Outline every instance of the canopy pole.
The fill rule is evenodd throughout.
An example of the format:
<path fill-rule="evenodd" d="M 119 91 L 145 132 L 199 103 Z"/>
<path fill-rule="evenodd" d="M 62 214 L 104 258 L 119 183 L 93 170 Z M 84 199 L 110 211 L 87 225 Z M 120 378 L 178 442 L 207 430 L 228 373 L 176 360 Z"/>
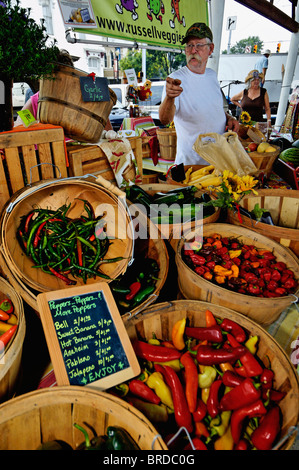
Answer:
<path fill-rule="evenodd" d="M 219 63 L 221 50 L 220 51 L 221 45 L 221 41 L 223 20 L 224 12 L 225 0 L 210 0 L 210 19 L 209 23 L 213 34 L 213 40 L 215 47 L 212 56 L 211 55 L 208 62 L 208 66 L 214 70 L 218 74 Z"/>
<path fill-rule="evenodd" d="M 294 75 L 298 53 L 299 36 L 299 32 L 295 33 L 292 33 L 291 37 L 290 46 L 288 54 L 282 85 L 279 102 L 275 124 L 275 126 L 282 126 L 285 116 L 288 103 L 289 94 Z M 299 22 L 299 9 L 297 5 L 296 10 L 296 21 Z"/>

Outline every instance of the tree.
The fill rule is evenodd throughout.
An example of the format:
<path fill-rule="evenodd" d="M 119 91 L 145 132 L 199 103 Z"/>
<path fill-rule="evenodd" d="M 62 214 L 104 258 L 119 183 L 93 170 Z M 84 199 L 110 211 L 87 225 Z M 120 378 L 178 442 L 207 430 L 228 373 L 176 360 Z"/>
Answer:
<path fill-rule="evenodd" d="M 172 72 L 186 63 L 185 54 L 155 50 L 146 50 L 146 76 L 151 80 L 163 80 Z M 133 68 L 137 73 L 142 70 L 142 52 L 138 50 L 130 49 L 126 56 L 120 60 L 120 68 L 123 70 Z"/>
<path fill-rule="evenodd" d="M 249 46 L 251 47 L 251 52 L 253 52 L 254 45 L 256 44 L 257 46 L 257 54 L 260 54 L 264 45 L 263 41 L 257 36 L 250 36 L 246 39 L 243 39 L 239 41 L 233 46 L 230 49 L 230 54 L 244 54 L 246 51 L 246 47 Z M 227 49 L 223 51 L 222 50 L 222 54 L 227 54 Z"/>

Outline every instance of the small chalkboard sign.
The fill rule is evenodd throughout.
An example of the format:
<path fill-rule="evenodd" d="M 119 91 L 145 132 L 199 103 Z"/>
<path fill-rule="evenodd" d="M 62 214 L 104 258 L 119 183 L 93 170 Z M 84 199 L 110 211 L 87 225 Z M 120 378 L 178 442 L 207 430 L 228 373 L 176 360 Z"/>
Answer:
<path fill-rule="evenodd" d="M 80 77 L 80 83 L 82 98 L 84 102 L 99 102 L 110 101 L 110 95 L 108 85 L 108 80 L 104 77 L 100 77 L 87 76 L 83 77 Z"/>
<path fill-rule="evenodd" d="M 96 284 L 82 286 L 39 294 L 37 300 L 40 315 L 56 379 L 58 385 L 70 385 L 91 386 L 103 390 L 114 386 L 139 374 L 140 370 L 139 364 L 108 284 L 101 282 Z"/>

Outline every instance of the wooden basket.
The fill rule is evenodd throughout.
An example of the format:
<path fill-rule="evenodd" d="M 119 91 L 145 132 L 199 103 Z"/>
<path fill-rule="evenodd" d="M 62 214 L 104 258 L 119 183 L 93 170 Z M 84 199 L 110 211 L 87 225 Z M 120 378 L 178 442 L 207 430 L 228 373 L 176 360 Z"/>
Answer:
<path fill-rule="evenodd" d="M 259 298 L 234 292 L 214 284 L 198 275 L 190 268 L 186 264 L 183 260 L 181 251 L 185 241 L 194 238 L 194 234 L 200 234 L 197 228 L 193 232 L 189 232 L 184 239 L 179 242 L 176 253 L 176 262 L 178 269 L 178 280 L 180 289 L 184 297 L 188 299 L 206 301 L 229 308 L 239 312 L 251 318 L 262 325 L 269 325 L 277 319 L 282 311 L 286 309 L 291 303 L 295 301 L 299 293 L 299 288 L 294 295 L 283 296 L 278 298 Z M 253 231 L 243 227 L 226 224 L 218 224 L 211 224 L 203 225 L 203 236 L 208 236 L 218 232 L 222 237 L 236 237 L 246 244 L 252 244 L 259 248 L 263 248 L 272 251 L 279 261 L 285 262 L 288 268 L 294 271 L 295 278 L 299 280 L 299 262 L 297 257 L 289 250 L 273 240 Z"/>
<path fill-rule="evenodd" d="M 269 360 L 275 376 L 274 385 L 276 389 L 286 392 L 284 399 L 279 403 L 283 417 L 281 437 L 285 436 L 291 426 L 296 426 L 298 421 L 299 407 L 299 382 L 297 373 L 286 353 L 266 330 L 250 319 L 230 309 L 205 302 L 186 300 L 178 300 L 170 303 L 164 303 L 156 304 L 146 310 L 140 315 L 125 322 L 126 329 L 132 341 L 134 338 L 149 340 L 155 332 L 156 337 L 160 339 L 167 340 L 171 339 L 171 334 L 172 328 L 175 322 L 183 318 L 188 318 L 190 326 L 205 326 L 205 313 L 206 309 L 211 310 L 215 316 L 221 319 L 228 318 L 235 321 L 248 331 L 252 335 L 257 335 L 259 338 L 258 357 L 267 365 Z M 289 449 L 294 441 L 295 438 L 293 434 L 283 445 L 283 450 Z"/>
<path fill-rule="evenodd" d="M 260 153 L 256 151 L 247 153 L 255 165 L 258 171 L 257 171 L 256 175 L 263 173 L 268 177 L 270 176 L 272 169 L 274 163 L 281 151 L 280 147 L 274 145 L 272 146 L 276 148 L 276 152 L 268 152 Z"/>
<path fill-rule="evenodd" d="M 127 403 L 120 399 L 104 392 L 95 391 L 87 387 L 67 386 L 63 387 L 57 387 L 31 392 L 12 399 L 0 406 L 0 450 L 35 450 L 41 443 L 56 439 L 65 441 L 75 449 L 84 439 L 83 433 L 74 427 L 74 423 L 81 424 L 88 432 L 91 439 L 94 435 L 93 430 L 98 435 L 105 435 L 108 426 L 118 425 L 126 429 L 142 450 L 167 450 L 165 443 L 158 434 L 156 430 L 144 415 Z"/>
<path fill-rule="evenodd" d="M 130 232 L 130 218 L 123 204 L 118 204 L 117 197 L 107 189 L 99 186 L 96 182 L 77 178 L 68 178 L 60 180 L 50 180 L 46 182 L 37 183 L 30 188 L 22 190 L 14 195 L 4 209 L 1 218 L 0 248 L 6 263 L 16 279 L 20 279 L 23 283 L 39 293 L 68 287 L 64 282 L 56 277 L 46 273 L 39 269 L 32 268 L 33 262 L 22 250 L 16 236 L 17 230 L 22 216 L 27 214 L 34 206 L 52 209 L 56 209 L 66 203 L 72 203 L 72 207 L 68 214 L 72 219 L 80 216 L 84 211 L 84 203 L 81 199 L 86 199 L 91 203 L 97 216 L 107 210 L 105 218 L 108 227 L 107 234 L 113 235 L 114 229 L 116 238 L 112 240 L 106 258 L 111 258 L 123 256 L 123 260 L 117 263 L 106 263 L 101 271 L 113 279 L 125 271 L 129 260 L 132 255 L 132 236 Z M 98 282 L 104 278 L 88 278 L 87 284 Z M 82 285 L 84 280 L 76 279 L 78 285 Z"/>
<path fill-rule="evenodd" d="M 175 160 L 176 154 L 176 149 L 177 137 L 175 129 L 165 128 L 158 128 L 157 131 L 157 135 L 159 143 L 160 151 L 160 156 L 162 159 L 169 160 Z"/>
<path fill-rule="evenodd" d="M 14 312 L 18 320 L 18 328 L 14 338 L 6 349 L 4 357 L 0 360 L 0 402 L 8 400 L 14 395 L 16 386 L 18 382 L 21 366 L 22 354 L 26 328 L 24 312 L 22 299 L 6 280 L 0 277 L 0 300 L 7 298 L 11 300 L 14 306 Z"/>
<path fill-rule="evenodd" d="M 82 98 L 82 94 L 80 84 L 80 77 L 88 77 L 87 73 L 69 66 L 64 65 L 60 65 L 57 71 L 53 75 L 54 79 L 41 79 L 40 84 L 38 106 L 38 118 L 40 122 L 62 126 L 67 137 L 83 142 L 95 143 L 99 140 L 108 120 L 112 108 L 116 103 L 116 94 L 109 88 L 110 101 L 105 101 L 85 102 Z"/>
<path fill-rule="evenodd" d="M 187 228 L 194 228 L 196 224 L 204 224 L 217 222 L 220 215 L 220 209 L 215 207 L 215 212 L 211 216 L 204 218 L 201 222 L 201 220 L 191 222 L 184 225 L 180 223 L 176 224 L 159 224 L 158 226 L 159 230 L 164 238 L 169 240 L 171 246 L 175 250 L 178 242 L 181 238 L 182 235 Z M 157 192 L 166 192 L 175 188 L 175 186 L 171 186 L 171 187 L 167 184 L 157 183 L 159 184 L 146 184 L 140 186 L 151 195 L 153 195 Z M 196 194 L 199 197 L 204 192 L 199 190 L 198 190 Z M 181 187 L 181 185 L 178 185 L 177 188 Z"/>
<path fill-rule="evenodd" d="M 264 189 L 258 191 L 258 195 L 251 194 L 246 196 L 240 201 L 240 205 L 249 211 L 254 209 L 255 204 L 259 204 L 259 207 L 268 210 L 271 214 L 275 226 L 271 226 L 265 223 L 259 222 L 241 214 L 242 224 L 240 224 L 237 213 L 232 210 L 228 211 L 227 222 L 236 225 L 241 225 L 272 239 L 289 248 L 299 257 L 299 191 L 284 189 Z"/>

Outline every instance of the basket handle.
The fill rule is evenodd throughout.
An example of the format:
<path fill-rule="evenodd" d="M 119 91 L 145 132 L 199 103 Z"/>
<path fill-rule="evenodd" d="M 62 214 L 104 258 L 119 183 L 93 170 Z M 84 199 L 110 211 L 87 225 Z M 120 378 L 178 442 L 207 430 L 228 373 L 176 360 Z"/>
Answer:
<path fill-rule="evenodd" d="M 154 294 L 151 294 L 143 306 L 142 306 L 133 314 L 130 312 L 126 312 L 129 316 L 130 314 L 130 319 L 135 318 L 140 314 L 143 314 L 144 310 L 152 303 L 158 298 L 158 295 L 153 293 Z M 151 313 L 154 312 L 160 311 L 170 307 L 173 305 L 172 302 L 168 301 L 166 305 L 157 309 L 151 311 Z"/>
<path fill-rule="evenodd" d="M 29 187 L 32 183 L 32 169 L 42 165 L 50 165 L 57 168 L 57 169 L 59 173 L 59 178 L 61 178 L 61 174 L 60 170 L 58 166 L 52 163 L 45 162 L 41 162 L 43 163 L 40 163 L 31 167 L 30 168 L 30 176 Z"/>

